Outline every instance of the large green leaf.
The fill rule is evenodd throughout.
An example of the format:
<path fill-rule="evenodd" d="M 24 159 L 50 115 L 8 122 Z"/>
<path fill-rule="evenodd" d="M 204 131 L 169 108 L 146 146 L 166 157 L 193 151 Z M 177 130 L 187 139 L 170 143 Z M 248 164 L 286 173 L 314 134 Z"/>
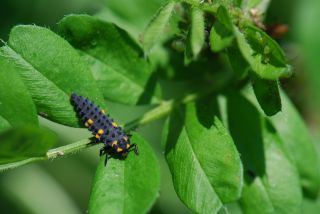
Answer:
<path fill-rule="evenodd" d="M 302 196 L 299 180 L 299 176 L 295 165 L 291 162 L 285 149 L 282 141 L 277 132 L 267 119 L 266 120 L 255 107 L 247 100 L 239 94 L 232 94 L 228 96 L 227 110 L 229 130 L 234 140 L 241 155 L 241 158 L 244 165 L 245 183 L 240 203 L 244 213 L 300 213 L 301 208 Z"/>
<path fill-rule="evenodd" d="M 182 108 L 171 115 L 165 126 L 163 136 L 163 141 L 165 148 L 165 154 L 173 179 L 174 186 L 177 193 L 183 203 L 196 213 L 215 213 L 221 209 L 224 203 L 235 201 L 239 198 L 242 187 L 242 166 L 240 158 L 232 139 L 218 118 L 217 108 L 215 99 L 206 98 L 208 99 L 200 101 L 196 104 L 188 104 L 184 112 Z"/>
<path fill-rule="evenodd" d="M 20 166 L 30 162 L 47 159 L 46 153 L 57 141 L 57 137 L 51 131 L 30 126 L 26 127 L 22 127 L 11 129 L 5 132 L 0 134 L 0 171 Z"/>
<path fill-rule="evenodd" d="M 270 119 L 278 131 L 282 140 L 294 159 L 297 167 L 299 171 L 301 183 L 305 190 L 310 196 L 317 197 L 320 189 L 320 169 L 319 158 L 316 151 L 315 145 L 305 124 L 298 112 L 285 93 L 280 93 L 283 101 L 283 107 L 282 111 Z"/>
<path fill-rule="evenodd" d="M 12 126 L 18 126 L 28 124 L 38 125 L 38 120 L 35 106 L 32 101 L 31 97 L 26 87 L 16 72 L 14 67 L 9 63 L 7 61 L 4 57 L 0 56 L 0 113 L 1 117 L 0 121 L 0 132 L 4 128 L 8 127 L 8 124 L 6 126 L 6 122 Z"/>
<path fill-rule="evenodd" d="M 7 58 L 9 62 L 15 64 L 15 70 L 19 73 L 30 93 L 37 108 L 38 113 L 44 115 L 49 119 L 56 122 L 71 126 L 79 127 L 78 120 L 68 98 L 72 92 L 88 97 L 96 103 L 102 105 L 104 101 L 87 66 L 78 53 L 63 39 L 49 30 L 48 29 L 35 26 L 17 26 L 11 30 L 8 45 L 1 49 L 2 54 Z"/>
<path fill-rule="evenodd" d="M 281 77 L 287 77 L 291 75 L 291 71 L 290 66 L 286 64 L 286 61 L 283 52 L 277 43 L 270 37 L 265 33 L 259 29 L 255 27 L 246 25 L 248 26 L 244 26 L 242 30 L 234 26 L 234 30 L 240 51 L 244 57 L 250 65 L 253 71 L 259 76 L 264 79 L 276 80 Z"/>
<path fill-rule="evenodd" d="M 185 51 L 185 63 L 187 64 L 198 56 L 204 44 L 205 40 L 205 24 L 204 15 L 203 11 L 195 7 L 191 9 L 191 26 L 188 33 L 187 44 Z"/>
<path fill-rule="evenodd" d="M 150 146 L 137 134 L 133 133 L 130 141 L 137 144 L 139 148 L 139 156 L 136 156 L 132 151 L 125 160 L 111 159 L 108 160 L 107 166 L 104 166 L 105 157 L 101 158 L 94 180 L 89 203 L 89 212 L 93 214 L 102 213 L 127 213 L 134 214 L 147 213 L 152 206 L 158 194 L 160 182 L 159 166 L 156 158 Z"/>
<path fill-rule="evenodd" d="M 320 25 L 316 24 L 320 17 L 319 11 L 320 7 L 320 1 L 316 0 L 306 0 L 302 1 L 298 1 L 297 8 L 297 16 L 295 16 L 294 23 L 297 25 L 294 28 L 294 32 L 299 40 L 301 44 L 301 49 L 303 53 L 303 59 L 307 70 L 306 74 L 310 82 L 311 87 L 312 91 L 312 97 L 314 97 L 313 101 L 317 101 L 317 109 L 320 105 L 320 92 L 319 94 L 320 86 L 320 80 L 319 75 L 320 61 L 318 56 L 320 55 Z"/>
<path fill-rule="evenodd" d="M 252 74 L 251 77 L 252 86 L 256 97 L 260 105 L 264 112 L 267 116 L 270 116 L 274 115 L 280 111 L 281 111 L 282 104 L 281 106 L 281 100 L 279 90 L 278 81 L 274 80 L 268 80 L 262 79 L 254 74 Z"/>
<path fill-rule="evenodd" d="M 152 72 L 152 66 L 146 60 L 141 49 L 126 32 L 113 24 L 102 21 L 96 18 L 85 15 L 70 15 L 61 20 L 59 24 L 60 34 L 64 36 L 74 47 L 80 50 L 84 60 L 91 66 L 94 77 L 98 83 L 100 89 L 106 98 L 115 102 L 134 105 L 139 104 L 156 103 L 160 101 L 160 94 L 157 86 L 155 73 Z"/>
<path fill-rule="evenodd" d="M 311 193 L 314 196 L 319 195 L 320 181 L 320 169 L 319 162 L 316 166 L 317 158 L 319 161 L 319 154 L 317 156 L 311 139 L 307 129 L 301 117 L 290 101 L 286 97 L 284 105 L 284 109 L 287 109 L 287 113 L 284 114 L 286 120 L 288 120 L 287 126 L 283 126 L 284 122 L 280 117 L 275 120 L 279 122 L 279 128 L 283 133 L 283 139 L 288 142 L 288 146 L 293 153 L 300 171 L 302 184 L 307 192 Z M 312 101 L 315 109 L 311 114 L 314 118 L 319 116 L 318 110 L 320 105 L 320 95 L 319 91 L 320 87 L 320 80 L 319 75 L 320 61 L 318 56 L 320 55 L 320 25 L 316 24 L 320 16 L 319 11 L 320 5 L 320 1 L 316 0 L 306 0 L 297 2 L 297 16 L 295 16 L 294 22 L 296 25 L 294 32 L 301 43 L 301 48 L 303 52 L 303 57 L 307 70 L 306 74 L 309 80 L 311 92 Z"/>
<path fill-rule="evenodd" d="M 273 125 L 276 129 L 284 144 L 285 149 L 289 152 L 291 158 L 295 164 L 299 172 L 300 178 L 300 182 L 308 196 L 315 197 L 317 196 L 320 189 L 320 170 L 319 159 L 316 150 L 315 145 L 305 124 L 303 120 L 294 106 L 284 92 L 280 93 L 282 100 L 282 111 L 274 116 L 269 118 Z M 248 87 L 244 92 L 244 94 L 248 100 L 258 108 L 258 104 L 252 91 Z"/>
<path fill-rule="evenodd" d="M 165 28 L 168 24 L 175 5 L 176 4 L 174 1 L 170 1 L 167 3 L 162 7 L 161 7 L 157 13 L 149 23 L 144 32 L 142 41 L 145 52 L 149 52 L 151 49 L 155 44 L 159 44 L 161 41 L 161 36 L 165 35 Z"/>

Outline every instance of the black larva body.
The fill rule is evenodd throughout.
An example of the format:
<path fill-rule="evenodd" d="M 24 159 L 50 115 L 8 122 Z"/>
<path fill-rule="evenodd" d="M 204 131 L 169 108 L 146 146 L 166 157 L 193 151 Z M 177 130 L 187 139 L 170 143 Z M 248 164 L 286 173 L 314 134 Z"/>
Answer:
<path fill-rule="evenodd" d="M 137 148 L 135 144 L 130 144 L 130 140 L 128 136 L 124 130 L 114 122 L 110 116 L 105 114 L 105 112 L 88 99 L 82 96 L 79 96 L 72 92 L 71 101 L 80 119 L 96 138 L 96 142 L 100 142 L 105 145 L 100 151 L 100 155 L 106 153 L 107 155 L 112 153 L 117 154 L 121 154 L 124 158 L 132 147 L 137 154 Z"/>

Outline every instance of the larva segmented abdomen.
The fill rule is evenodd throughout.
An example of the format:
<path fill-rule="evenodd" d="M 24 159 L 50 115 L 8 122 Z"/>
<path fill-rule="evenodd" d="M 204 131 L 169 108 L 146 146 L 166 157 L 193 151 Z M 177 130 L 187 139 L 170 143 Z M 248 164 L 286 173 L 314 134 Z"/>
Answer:
<path fill-rule="evenodd" d="M 85 125 L 93 134 L 94 135 L 100 134 L 101 136 L 99 137 L 101 140 L 108 139 L 111 141 L 116 139 L 118 135 L 122 135 L 121 133 L 121 129 L 116 127 L 117 126 L 109 116 L 110 115 L 105 115 L 104 111 L 94 104 L 89 100 L 83 96 L 79 96 L 73 93 L 71 96 L 71 101 L 75 108 L 81 120 Z"/>

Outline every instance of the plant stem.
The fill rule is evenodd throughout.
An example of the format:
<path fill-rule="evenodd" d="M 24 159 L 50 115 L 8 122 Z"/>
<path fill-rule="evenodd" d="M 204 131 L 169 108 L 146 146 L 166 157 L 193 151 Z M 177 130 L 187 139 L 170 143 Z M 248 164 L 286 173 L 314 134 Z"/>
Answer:
<path fill-rule="evenodd" d="M 59 147 L 52 149 L 47 152 L 47 158 L 50 159 L 54 159 L 58 157 L 62 157 L 62 156 L 70 154 L 75 153 L 82 150 L 97 144 L 92 144 L 90 140 L 91 139 L 83 139 L 74 143 Z"/>
<path fill-rule="evenodd" d="M 224 76 L 226 78 L 220 77 L 220 81 L 205 89 L 200 92 L 196 93 L 189 94 L 179 100 L 174 100 L 164 101 L 158 106 L 145 113 L 144 115 L 128 123 L 124 126 L 125 130 L 129 131 L 137 127 L 140 127 L 147 124 L 160 119 L 166 116 L 171 112 L 177 107 L 182 104 L 186 104 L 221 90 L 223 88 L 228 84 L 230 80 L 230 76 Z M 53 159 L 77 152 L 90 147 L 99 144 L 91 143 L 90 139 L 84 139 L 74 143 L 52 149 L 47 152 L 47 159 Z"/>

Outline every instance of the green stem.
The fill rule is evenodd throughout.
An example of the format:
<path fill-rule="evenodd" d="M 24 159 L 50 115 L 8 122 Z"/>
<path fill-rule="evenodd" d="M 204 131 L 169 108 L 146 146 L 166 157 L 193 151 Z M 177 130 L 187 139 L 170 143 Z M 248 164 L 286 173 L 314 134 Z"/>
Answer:
<path fill-rule="evenodd" d="M 128 131 L 141 126 L 148 124 L 152 122 L 160 119 L 166 116 L 171 112 L 178 106 L 182 104 L 186 104 L 194 101 L 198 99 L 221 90 L 228 84 L 230 80 L 230 76 L 220 76 L 219 81 L 212 85 L 212 87 L 207 88 L 198 93 L 194 93 L 186 95 L 185 97 L 179 100 L 174 100 L 164 101 L 158 106 L 145 113 L 144 115 L 126 124 L 124 128 Z M 90 139 L 84 139 L 74 143 L 52 149 L 47 152 L 47 159 L 53 159 L 77 152 L 90 147 L 98 144 L 91 143 Z"/>
<path fill-rule="evenodd" d="M 92 146 L 93 145 L 97 145 L 91 143 L 90 139 L 83 139 L 74 143 L 59 147 L 52 149 L 47 152 L 47 158 L 50 159 L 54 159 L 58 157 L 61 157 L 65 155 L 72 154 L 87 148 Z"/>
<path fill-rule="evenodd" d="M 141 117 L 130 122 L 125 125 L 125 130 L 131 130 L 157 120 L 162 118 L 166 116 L 175 108 L 181 104 L 185 104 L 193 101 L 208 94 L 210 92 L 207 90 L 200 94 L 190 94 L 184 97 L 182 100 L 178 101 L 174 100 L 164 101 L 157 107 L 147 112 Z M 209 91 L 212 92 L 212 90 Z"/>

